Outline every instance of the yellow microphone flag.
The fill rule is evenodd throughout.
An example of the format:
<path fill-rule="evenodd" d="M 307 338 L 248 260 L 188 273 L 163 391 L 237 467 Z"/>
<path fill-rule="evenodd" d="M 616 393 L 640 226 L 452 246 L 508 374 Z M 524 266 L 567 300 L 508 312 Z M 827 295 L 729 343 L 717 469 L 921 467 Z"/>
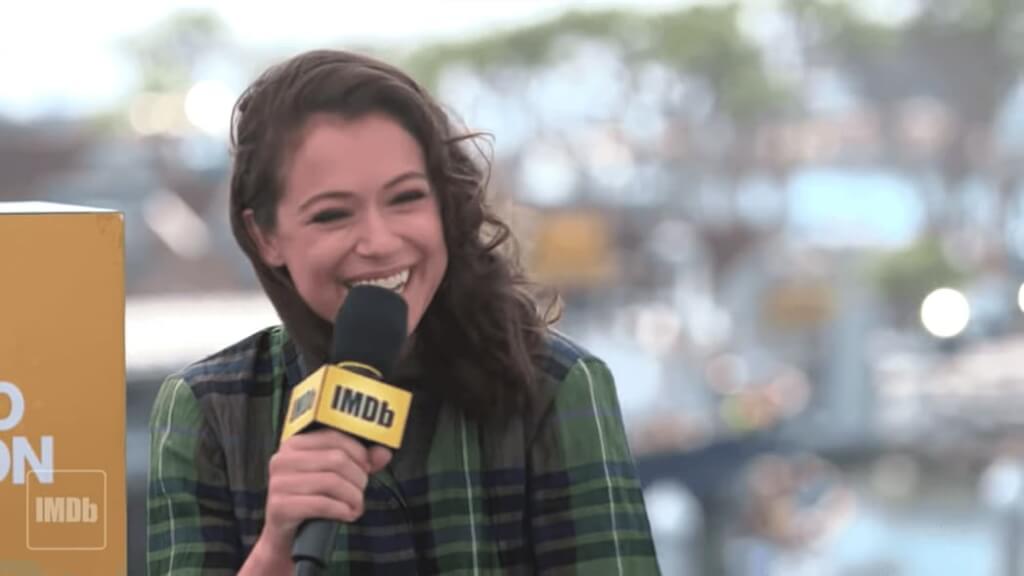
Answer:
<path fill-rule="evenodd" d="M 315 423 L 395 449 L 401 446 L 406 423 L 411 405 L 412 394 L 404 389 L 384 383 L 343 368 L 343 364 L 338 366 L 327 365 L 316 371 L 295 387 L 292 392 L 282 433 L 282 442 Z"/>

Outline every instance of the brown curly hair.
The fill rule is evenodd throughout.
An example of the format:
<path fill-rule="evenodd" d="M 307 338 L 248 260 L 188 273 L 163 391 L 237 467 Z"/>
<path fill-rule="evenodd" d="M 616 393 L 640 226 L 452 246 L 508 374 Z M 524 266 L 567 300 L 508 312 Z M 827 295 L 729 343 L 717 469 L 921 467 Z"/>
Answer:
<path fill-rule="evenodd" d="M 286 269 L 265 266 L 241 216 L 249 208 L 262 229 L 274 231 L 276 207 L 283 191 L 284 175 L 304 124 L 312 115 L 326 113 L 350 119 L 381 112 L 399 122 L 418 142 L 424 154 L 429 180 L 437 192 L 449 263 L 444 278 L 417 328 L 409 359 L 423 370 L 432 389 L 476 419 L 503 419 L 524 409 L 532 398 L 554 300 L 542 312 L 518 263 L 510 229 L 484 202 L 490 163 L 476 161 L 468 146 L 481 135 L 457 129 L 447 114 L 425 90 L 399 69 L 363 55 L 336 50 L 317 50 L 301 54 L 268 69 L 239 98 L 232 115 L 233 170 L 230 186 L 232 228 L 235 238 L 252 263 L 260 281 L 306 361 L 318 366 L 327 360 L 332 326 L 314 313 L 296 292 Z"/>

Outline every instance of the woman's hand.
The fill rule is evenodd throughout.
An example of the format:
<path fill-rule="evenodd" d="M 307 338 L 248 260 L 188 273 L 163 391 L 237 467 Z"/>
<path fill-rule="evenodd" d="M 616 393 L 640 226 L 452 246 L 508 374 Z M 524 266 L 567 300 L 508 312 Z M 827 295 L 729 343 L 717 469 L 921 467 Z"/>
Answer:
<path fill-rule="evenodd" d="M 285 441 L 271 459 L 269 465 L 269 482 L 264 527 L 251 556 L 252 560 L 265 565 L 282 566 L 281 561 L 290 565 L 291 549 L 297 528 L 304 521 L 315 517 L 353 523 L 362 515 L 364 508 L 364 492 L 370 475 L 385 467 L 393 455 L 387 448 L 376 446 L 368 449 L 352 437 L 328 428 L 292 437 Z"/>

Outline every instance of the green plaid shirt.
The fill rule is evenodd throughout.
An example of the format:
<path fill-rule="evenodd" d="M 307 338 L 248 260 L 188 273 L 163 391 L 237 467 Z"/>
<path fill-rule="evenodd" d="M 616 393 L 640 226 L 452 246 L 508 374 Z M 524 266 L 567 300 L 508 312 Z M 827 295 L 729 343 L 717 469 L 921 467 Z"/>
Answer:
<path fill-rule="evenodd" d="M 624 431 L 612 376 L 605 364 L 560 335 L 552 334 L 543 371 L 546 407 L 499 429 L 467 420 L 449 405 L 434 399 L 424 387 L 416 388 L 404 443 L 387 469 L 373 476 L 365 494 L 365 513 L 355 524 L 341 524 L 329 574 L 487 574 L 642 575 L 658 573 L 647 517 Z M 148 506 L 148 566 L 150 576 L 235 574 L 253 547 L 263 526 L 269 459 L 277 448 L 289 389 L 303 377 L 295 350 L 282 327 L 267 329 L 167 379 L 156 400 L 151 419 L 151 449 Z"/>

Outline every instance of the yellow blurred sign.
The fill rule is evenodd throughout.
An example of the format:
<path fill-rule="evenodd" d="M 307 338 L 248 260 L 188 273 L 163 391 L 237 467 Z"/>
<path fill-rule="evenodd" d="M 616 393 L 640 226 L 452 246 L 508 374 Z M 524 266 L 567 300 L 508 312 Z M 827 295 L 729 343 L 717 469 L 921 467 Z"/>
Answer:
<path fill-rule="evenodd" d="M 776 328 L 787 330 L 794 330 L 815 327 L 832 318 L 835 313 L 835 296 L 833 288 L 824 281 L 809 279 L 783 281 L 769 289 L 763 302 L 763 311 L 768 324 Z"/>
<path fill-rule="evenodd" d="M 562 212 L 540 215 L 533 231 L 528 267 L 532 276 L 541 283 L 564 287 L 587 287 L 604 284 L 615 279 L 620 273 L 613 233 L 605 215 L 595 212 Z"/>
<path fill-rule="evenodd" d="M 123 219 L 120 213 L 41 203 L 0 203 L 0 381 L 0 569 L 0 574 L 120 575 L 126 573 L 125 490 L 125 423 Z"/>

